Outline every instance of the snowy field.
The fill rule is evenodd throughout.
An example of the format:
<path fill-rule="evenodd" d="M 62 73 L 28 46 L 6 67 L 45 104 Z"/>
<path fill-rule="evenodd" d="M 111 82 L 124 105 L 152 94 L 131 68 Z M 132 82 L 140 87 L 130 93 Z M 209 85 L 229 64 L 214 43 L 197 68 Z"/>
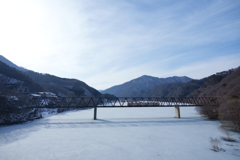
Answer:
<path fill-rule="evenodd" d="M 93 121 L 93 110 L 71 111 L 51 116 L 46 118 L 23 124 L 10 126 L 0 127 L 0 160 L 216 160 L 240 160 L 240 134 L 232 135 L 238 142 L 229 142 L 223 141 L 221 146 L 226 152 L 215 152 L 211 150 L 210 137 L 219 138 L 225 135 L 219 130 L 220 124 L 218 121 L 212 121 L 204 120 L 198 115 L 193 107 L 181 107 L 181 119 L 174 118 L 174 108 L 98 108 L 98 120 Z"/>

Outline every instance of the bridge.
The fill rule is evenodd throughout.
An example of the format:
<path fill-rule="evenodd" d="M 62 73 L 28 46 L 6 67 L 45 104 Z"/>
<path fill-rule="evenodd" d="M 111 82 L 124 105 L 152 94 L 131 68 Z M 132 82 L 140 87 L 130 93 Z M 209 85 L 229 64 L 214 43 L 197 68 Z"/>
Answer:
<path fill-rule="evenodd" d="M 180 119 L 180 107 L 184 107 L 207 106 L 218 106 L 222 100 L 221 98 L 217 97 L 60 97 L 62 98 L 56 97 L 30 97 L 27 103 L 27 107 L 32 108 L 94 108 L 94 120 L 98 119 L 97 118 L 97 108 L 106 108 L 129 107 L 175 107 L 175 117 Z"/>

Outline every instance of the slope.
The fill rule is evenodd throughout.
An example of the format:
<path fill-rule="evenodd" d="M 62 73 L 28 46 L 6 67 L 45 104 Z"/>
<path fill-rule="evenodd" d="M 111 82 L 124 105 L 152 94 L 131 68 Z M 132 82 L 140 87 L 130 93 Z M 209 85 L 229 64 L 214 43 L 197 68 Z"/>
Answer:
<path fill-rule="evenodd" d="M 14 68 L 9 66 L 1 61 L 0 62 L 0 85 L 2 94 L 5 94 L 2 92 L 7 92 L 26 93 L 31 93 L 44 90 L 40 87 L 40 85 L 36 83 L 24 73 Z"/>
<path fill-rule="evenodd" d="M 12 87 L 16 89 L 14 90 L 19 90 L 19 85 L 23 83 L 23 79 L 24 81 L 24 85 L 21 85 L 21 92 L 25 92 L 27 93 L 41 91 L 47 91 L 52 92 L 60 96 L 103 96 L 100 92 L 93 88 L 89 86 L 85 83 L 76 79 L 72 79 L 62 78 L 52 75 L 39 73 L 19 67 L 11 61 L 0 55 L 0 62 L 5 64 L 4 67 L 1 67 L 2 74 L 7 76 L 6 77 L 2 76 L 1 77 L 1 81 L 5 84 L 1 86 L 7 85 L 6 84 L 9 78 L 15 78 L 10 81 L 15 83 L 14 87 Z M 28 87 L 23 87 L 26 86 Z"/>
<path fill-rule="evenodd" d="M 22 67 L 20 67 L 10 61 L 4 57 L 5 56 L 0 55 L 0 61 L 1 61 L 11 67 L 16 68 L 16 69 L 24 72 L 28 70 Z"/>
<path fill-rule="evenodd" d="M 228 70 L 230 71 L 225 71 L 211 75 L 211 76 L 198 80 L 193 80 L 185 84 L 184 84 L 173 90 L 167 94 L 167 96 L 172 97 L 188 97 L 205 96 L 202 94 L 203 90 L 208 90 L 209 88 L 210 87 L 218 84 L 219 83 L 226 77 L 234 71 L 232 70 Z M 216 94 L 207 94 L 209 95 L 204 95 L 207 96 L 216 96 Z"/>
<path fill-rule="evenodd" d="M 218 83 L 214 85 L 210 85 L 204 88 L 204 87 L 199 88 L 196 92 L 199 92 L 199 95 L 197 96 L 225 96 L 229 98 L 240 98 L 240 67 L 239 67 L 233 71 L 229 74 Z"/>
<path fill-rule="evenodd" d="M 147 91 L 144 95 L 146 97 L 182 97 L 211 96 L 222 96 L 226 95 L 231 96 L 239 96 L 240 87 L 239 84 L 240 80 L 239 76 L 240 74 L 239 67 L 238 69 L 232 69 L 228 71 L 225 71 L 218 73 L 212 75 L 199 80 L 193 80 L 186 83 L 177 82 L 173 83 L 168 83 L 157 86 Z"/>
<path fill-rule="evenodd" d="M 26 74 L 34 80 L 34 81 L 39 83 L 44 89 L 46 91 L 52 92 L 58 95 L 59 96 L 102 96 L 102 94 L 100 92 L 93 88 L 89 86 L 85 83 L 76 79 L 61 78 L 53 75 L 47 74 L 43 74 L 31 71 L 27 71 Z"/>
<path fill-rule="evenodd" d="M 174 82 L 172 83 L 168 83 L 160 85 L 157 86 L 147 91 L 143 96 L 146 97 L 167 97 L 169 93 L 176 89 L 186 83 L 180 82 Z"/>

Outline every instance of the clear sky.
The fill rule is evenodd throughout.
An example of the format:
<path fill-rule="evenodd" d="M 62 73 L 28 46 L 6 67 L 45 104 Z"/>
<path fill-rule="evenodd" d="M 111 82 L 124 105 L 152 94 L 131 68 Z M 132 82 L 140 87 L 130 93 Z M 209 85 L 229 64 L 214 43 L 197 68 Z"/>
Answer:
<path fill-rule="evenodd" d="M 188 76 L 192 78 L 199 79 L 221 71 L 226 70 L 240 66 L 240 0 L 0 0 L 0 54 L 18 65 L 37 72 L 43 73 L 47 73 L 66 78 L 75 78 L 84 81 L 89 85 L 97 89 L 105 89 L 125 82 L 143 75 L 149 75 L 162 78 L 172 76 Z"/>

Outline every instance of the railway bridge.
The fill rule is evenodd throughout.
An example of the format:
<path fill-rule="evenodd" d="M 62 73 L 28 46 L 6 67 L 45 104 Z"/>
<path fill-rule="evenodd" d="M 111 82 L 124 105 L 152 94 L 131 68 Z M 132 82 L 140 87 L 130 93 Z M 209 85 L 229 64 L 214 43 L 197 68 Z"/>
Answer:
<path fill-rule="evenodd" d="M 222 100 L 221 98 L 217 97 L 60 97 L 62 98 L 56 97 L 30 97 L 27 103 L 27 107 L 32 108 L 93 108 L 94 110 L 93 119 L 96 120 L 97 118 L 97 108 L 117 108 L 122 107 L 120 108 L 127 107 L 175 107 L 175 117 L 180 119 L 180 107 L 184 107 L 207 106 L 218 106 Z"/>

